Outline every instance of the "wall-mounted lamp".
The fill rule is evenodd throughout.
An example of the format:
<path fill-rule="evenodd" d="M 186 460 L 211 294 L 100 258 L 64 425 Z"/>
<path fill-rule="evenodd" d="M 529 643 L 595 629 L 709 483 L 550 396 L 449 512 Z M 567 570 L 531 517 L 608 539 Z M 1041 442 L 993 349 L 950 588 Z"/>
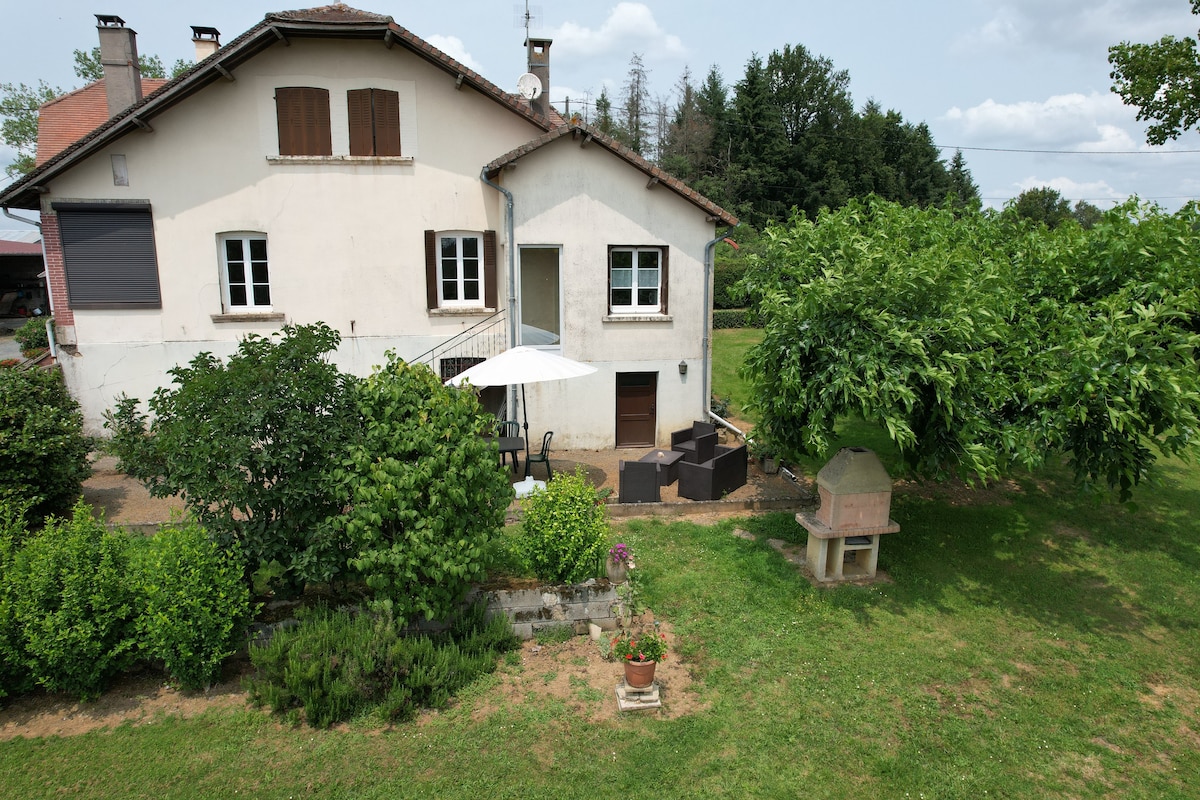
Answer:
<path fill-rule="evenodd" d="M 688 371 L 688 366 L 686 361 L 681 360 L 678 365 L 680 375 L 686 375 Z"/>

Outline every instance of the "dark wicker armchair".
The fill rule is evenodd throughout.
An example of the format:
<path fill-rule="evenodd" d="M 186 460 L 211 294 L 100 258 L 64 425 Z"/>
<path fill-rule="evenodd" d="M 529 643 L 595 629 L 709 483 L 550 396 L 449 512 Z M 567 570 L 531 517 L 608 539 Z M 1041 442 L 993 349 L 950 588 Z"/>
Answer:
<path fill-rule="evenodd" d="M 671 449 L 684 453 L 684 461 L 692 463 L 701 463 L 713 457 L 717 439 L 716 428 L 714 424 L 696 421 L 691 427 L 672 432 L 671 437 Z"/>
<path fill-rule="evenodd" d="M 681 497 L 696 500 L 716 500 L 746 484 L 748 458 L 745 444 L 734 447 L 717 446 L 715 457 L 698 465 L 682 460 L 678 465 L 679 478 L 678 483 L 678 492 Z"/>

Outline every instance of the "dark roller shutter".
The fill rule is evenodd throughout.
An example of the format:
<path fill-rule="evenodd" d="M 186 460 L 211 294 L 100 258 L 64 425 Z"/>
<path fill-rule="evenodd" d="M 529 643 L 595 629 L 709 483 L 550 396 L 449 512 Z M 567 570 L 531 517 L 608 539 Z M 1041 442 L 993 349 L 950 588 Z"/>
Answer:
<path fill-rule="evenodd" d="M 132 308 L 161 308 L 161 301 L 151 212 L 148 204 L 79 204 L 53 203 L 58 216 L 70 306 L 75 309 Z"/>

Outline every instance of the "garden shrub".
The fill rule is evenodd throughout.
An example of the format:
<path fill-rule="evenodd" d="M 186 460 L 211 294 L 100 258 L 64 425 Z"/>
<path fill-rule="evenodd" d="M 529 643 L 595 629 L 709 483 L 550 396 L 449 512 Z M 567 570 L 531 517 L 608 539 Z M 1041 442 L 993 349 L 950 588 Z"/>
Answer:
<path fill-rule="evenodd" d="M 713 301 L 715 310 L 739 308 L 745 304 L 745 295 L 736 287 L 746 273 L 746 264 L 740 263 L 718 265 L 714 272 L 714 290 Z"/>
<path fill-rule="evenodd" d="M 578 467 L 573 474 L 560 474 L 546 484 L 545 489 L 536 491 L 522 501 L 523 519 L 519 547 L 534 573 L 539 579 L 555 583 L 579 582 L 597 575 L 605 552 L 608 529 L 607 512 L 598 492 L 587 479 L 582 467 Z"/>
<path fill-rule="evenodd" d="M 243 580 L 243 560 L 235 545 L 223 550 L 197 522 L 189 521 L 182 524 L 164 526 L 142 546 L 136 575 L 140 606 L 137 624 L 140 645 L 146 656 L 162 661 L 166 672 L 186 689 L 204 689 L 218 679 L 223 661 L 237 650 L 252 612 L 249 590 Z"/>
<path fill-rule="evenodd" d="M 30 317 L 14 334 L 14 338 L 19 346 L 22 353 L 27 358 L 39 351 L 46 349 L 50 346 L 46 327 L 47 317 Z"/>
<path fill-rule="evenodd" d="M 762 328 L 761 318 L 751 309 L 727 309 L 725 310 L 714 310 L 713 315 L 713 328 L 718 330 L 723 329 L 754 328 Z"/>
<path fill-rule="evenodd" d="M 391 615 L 318 609 L 306 615 L 298 626 L 277 631 L 266 646 L 252 646 L 251 659 L 258 672 L 247 684 L 252 701 L 280 713 L 302 707 L 308 724 L 322 728 L 373 709 L 386 720 L 410 720 L 420 707 L 443 708 L 452 695 L 481 675 L 494 671 L 499 655 L 517 645 L 508 622 L 502 614 L 489 620 L 481 603 L 464 611 L 444 634 L 405 635 Z"/>
<path fill-rule="evenodd" d="M 93 517 L 90 508 L 80 501 L 69 518 L 52 518 L 13 553 L 4 573 L 2 595 L 18 634 L 19 660 L 35 682 L 49 690 L 70 693 L 85 699 L 97 697 L 110 678 L 133 662 L 136 646 L 134 591 L 129 580 L 130 555 L 128 535 L 108 531 L 103 522 Z"/>
<path fill-rule="evenodd" d="M 364 433 L 350 448 L 339 474 L 348 487 L 349 509 L 340 519 L 355 552 L 350 562 L 374 593 L 374 604 L 391 612 L 400 623 L 444 617 L 456 607 L 472 583 L 484 576 L 488 545 L 500 532 L 512 493 L 506 471 L 496 457 L 495 448 L 480 437 L 495 421 L 481 412 L 475 393 L 446 386 L 426 365 L 408 365 L 390 353 L 388 363 L 358 385 L 354 394 Z"/>
<path fill-rule="evenodd" d="M 343 575 L 347 553 L 331 521 L 345 506 L 344 487 L 333 478 L 331 466 L 341 461 L 358 431 L 351 404 L 352 377 L 341 373 L 326 357 L 341 342 L 338 333 L 320 322 L 310 326 L 287 326 L 271 337 L 248 335 L 225 363 L 209 353 L 201 353 L 188 364 L 170 370 L 174 386 L 158 389 L 148 403 L 153 419 L 138 410 L 138 400 L 122 396 L 106 420 L 122 469 L 145 483 L 153 496 L 182 495 L 192 513 L 225 549 L 238 544 L 247 561 L 247 574 L 274 569 L 278 578 L 269 587 L 287 595 L 300 592 L 306 582 L 327 583 Z"/>
<path fill-rule="evenodd" d="M 57 369 L 2 369 L 0 373 L 0 501 L 29 505 L 29 524 L 37 525 L 46 515 L 66 513 L 81 493 L 82 483 L 90 474 L 88 456 L 92 443 L 83 433 L 83 422 L 78 405 L 68 392 Z"/>
<path fill-rule="evenodd" d="M 20 632 L 13 611 L 12 602 L 19 590 L 9 578 L 15 553 L 27 535 L 25 520 L 27 506 L 0 500 L 0 701 L 10 693 L 15 694 L 27 691 L 33 687 L 31 676 L 24 663 Z"/>

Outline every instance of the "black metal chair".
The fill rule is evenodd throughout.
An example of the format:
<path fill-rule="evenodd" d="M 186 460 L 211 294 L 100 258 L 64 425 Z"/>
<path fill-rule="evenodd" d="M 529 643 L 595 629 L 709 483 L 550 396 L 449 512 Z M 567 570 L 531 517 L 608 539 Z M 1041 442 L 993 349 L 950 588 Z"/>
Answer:
<path fill-rule="evenodd" d="M 534 462 L 544 463 L 547 470 L 547 481 L 552 479 L 552 470 L 550 466 L 550 447 L 553 431 L 547 431 L 544 435 L 540 453 L 530 453 L 527 457 L 524 477 L 531 477 L 531 467 Z"/>
<path fill-rule="evenodd" d="M 512 420 L 502 420 L 497 423 L 496 430 L 497 437 L 520 437 L 520 425 L 518 421 Z M 513 468 L 515 473 L 519 466 L 519 460 L 516 452 L 512 450 Z M 501 451 L 501 457 L 502 465 L 507 464 L 507 458 L 510 453 L 505 451 Z"/>

